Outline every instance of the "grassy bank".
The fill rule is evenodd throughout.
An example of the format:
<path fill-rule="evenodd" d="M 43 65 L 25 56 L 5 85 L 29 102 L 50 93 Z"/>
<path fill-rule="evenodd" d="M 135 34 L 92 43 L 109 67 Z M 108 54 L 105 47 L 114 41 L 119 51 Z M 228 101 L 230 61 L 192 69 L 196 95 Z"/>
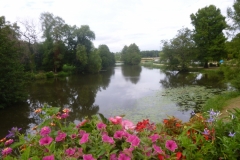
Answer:
<path fill-rule="evenodd" d="M 237 97 L 240 97 L 240 92 L 232 91 L 234 92 L 227 92 L 220 95 L 215 96 L 212 98 L 208 100 L 207 101 L 203 107 L 202 110 L 204 112 L 209 111 L 210 109 L 219 110 L 217 111 L 222 111 L 228 108 L 231 104 L 231 103 L 235 103 L 233 102 L 230 103 L 230 99 L 231 100 Z M 240 107 L 240 104 L 239 105 Z"/>

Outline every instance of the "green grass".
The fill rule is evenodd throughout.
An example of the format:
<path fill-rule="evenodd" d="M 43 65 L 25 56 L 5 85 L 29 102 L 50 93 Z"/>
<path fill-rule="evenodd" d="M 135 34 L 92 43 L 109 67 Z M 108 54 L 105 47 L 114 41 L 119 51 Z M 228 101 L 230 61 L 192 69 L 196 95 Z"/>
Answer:
<path fill-rule="evenodd" d="M 223 106 L 224 108 L 227 104 L 228 99 L 229 100 L 237 97 L 240 96 L 240 92 L 233 91 L 231 92 L 227 92 L 220 95 L 215 96 L 212 98 L 206 101 L 206 102 L 202 109 L 203 112 L 209 111 L 211 109 L 220 111 L 223 110 Z"/>

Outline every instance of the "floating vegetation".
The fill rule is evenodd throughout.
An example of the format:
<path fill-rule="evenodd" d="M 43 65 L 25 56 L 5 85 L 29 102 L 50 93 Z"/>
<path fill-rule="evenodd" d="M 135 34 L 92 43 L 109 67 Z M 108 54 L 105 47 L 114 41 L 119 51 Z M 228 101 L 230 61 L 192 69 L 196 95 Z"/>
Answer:
<path fill-rule="evenodd" d="M 186 87 L 182 87 L 166 89 L 163 93 L 162 96 L 166 96 L 171 98 L 172 101 L 176 102 L 179 107 L 184 111 L 184 110 L 195 109 L 195 111 L 199 111 L 208 99 L 216 95 L 220 94 L 225 91 L 224 89 L 210 88 L 209 88 L 202 86 L 184 86 Z"/>
<path fill-rule="evenodd" d="M 209 88 L 202 86 L 198 86 L 192 85 L 194 86 L 189 86 L 167 89 L 163 91 L 153 91 L 152 95 L 146 96 L 136 100 L 135 104 L 130 107 L 115 107 L 111 110 L 108 111 L 111 116 L 120 115 L 125 115 L 126 118 L 131 119 L 135 122 L 137 122 L 143 119 L 150 119 L 154 122 L 160 122 L 169 115 L 174 116 L 184 121 L 188 121 L 191 115 L 191 111 L 198 112 L 209 98 L 210 98 L 225 91 L 224 89 Z"/>

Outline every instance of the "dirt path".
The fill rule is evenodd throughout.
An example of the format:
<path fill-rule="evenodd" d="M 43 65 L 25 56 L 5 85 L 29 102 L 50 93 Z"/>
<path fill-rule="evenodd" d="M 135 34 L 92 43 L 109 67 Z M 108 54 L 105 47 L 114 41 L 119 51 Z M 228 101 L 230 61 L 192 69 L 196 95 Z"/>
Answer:
<path fill-rule="evenodd" d="M 222 113 L 223 114 L 219 117 L 223 117 L 228 116 L 228 113 L 225 111 L 229 110 L 233 110 L 233 108 L 239 108 L 240 110 L 240 96 L 235 98 L 234 98 L 226 102 L 227 105 L 223 108 Z"/>

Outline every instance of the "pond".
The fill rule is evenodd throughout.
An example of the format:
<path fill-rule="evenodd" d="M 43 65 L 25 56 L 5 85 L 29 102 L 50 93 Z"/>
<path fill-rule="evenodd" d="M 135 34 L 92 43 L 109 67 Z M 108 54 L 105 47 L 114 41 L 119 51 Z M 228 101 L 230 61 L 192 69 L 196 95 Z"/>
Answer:
<path fill-rule="evenodd" d="M 19 127 L 23 129 L 23 132 L 30 132 L 31 128 L 40 122 L 39 117 L 35 115 L 34 110 L 42 107 L 46 104 L 52 106 L 71 109 L 71 113 L 68 119 L 77 123 L 83 120 L 84 117 L 93 115 L 97 113 L 101 113 L 107 117 L 119 115 L 125 115 L 126 118 L 136 122 L 144 118 L 148 118 L 154 122 L 159 122 L 168 116 L 174 116 L 184 121 L 188 121 L 192 111 L 198 111 L 206 99 L 227 89 L 228 86 L 221 81 L 221 77 L 198 73 L 190 73 L 180 74 L 176 72 L 164 72 L 159 69 L 154 69 L 138 66 L 131 66 L 118 65 L 108 70 L 92 75 L 76 75 L 64 78 L 58 78 L 46 80 L 41 80 L 35 81 L 28 85 L 28 98 L 26 103 L 0 110 L 0 138 L 4 137 L 12 127 Z"/>

